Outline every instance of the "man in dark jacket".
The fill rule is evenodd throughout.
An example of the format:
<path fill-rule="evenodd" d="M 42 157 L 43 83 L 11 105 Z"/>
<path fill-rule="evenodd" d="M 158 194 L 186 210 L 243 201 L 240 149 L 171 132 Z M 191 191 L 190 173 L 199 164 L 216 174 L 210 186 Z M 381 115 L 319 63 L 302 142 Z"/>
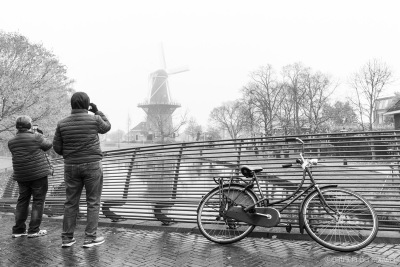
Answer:
<path fill-rule="evenodd" d="M 18 182 L 19 190 L 19 196 L 17 202 L 15 216 L 15 225 L 12 230 L 12 237 L 19 237 L 21 236 L 36 237 L 48 234 L 46 230 L 40 230 L 46 195 L 48 188 L 48 175 L 50 175 L 50 167 L 44 152 L 48 150 L 52 147 L 51 141 L 44 138 L 42 134 L 31 131 L 32 123 L 31 117 L 25 116 L 17 117 L 16 123 L 17 133 L 8 143 L 8 147 L 12 154 L 12 160 L 14 173 L 12 178 Z M 31 195 L 33 199 L 32 204 L 31 217 L 28 230 L 27 232 L 25 223 L 27 219 L 29 210 L 29 206 Z"/>
<path fill-rule="evenodd" d="M 100 203 L 103 183 L 103 174 L 101 161 L 103 157 L 100 145 L 98 134 L 105 134 L 111 129 L 111 125 L 106 117 L 102 112 L 98 110 L 95 104 L 91 103 L 87 94 L 83 92 L 75 92 L 71 98 L 71 104 L 72 110 L 71 115 L 58 122 L 53 142 L 54 151 L 64 157 L 64 178 L 66 189 L 66 200 L 64 206 L 64 212 L 62 236 L 62 247 L 68 247 L 72 245 L 76 242 L 74 235 L 77 217 L 79 210 L 79 202 L 83 188 L 84 186 L 86 191 L 87 213 L 87 224 L 85 230 L 85 238 L 83 247 L 89 247 L 104 243 L 104 237 L 97 235 Z M 94 116 L 88 113 L 88 111 L 94 112 Z"/>

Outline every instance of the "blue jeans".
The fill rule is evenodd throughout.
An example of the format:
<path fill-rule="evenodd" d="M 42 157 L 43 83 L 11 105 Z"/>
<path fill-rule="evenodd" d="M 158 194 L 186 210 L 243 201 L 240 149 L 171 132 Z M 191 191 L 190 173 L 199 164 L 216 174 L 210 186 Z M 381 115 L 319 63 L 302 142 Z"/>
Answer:
<path fill-rule="evenodd" d="M 86 191 L 87 215 L 87 222 L 85 232 L 85 238 L 96 238 L 96 233 L 98 225 L 101 197 L 103 182 L 103 174 L 101 161 L 78 164 L 64 164 L 64 178 L 66 189 L 66 200 L 64 204 L 64 212 L 62 236 L 63 239 L 68 238 L 73 238 L 79 211 L 79 203 L 83 188 L 84 186 Z"/>
<path fill-rule="evenodd" d="M 28 234 L 31 234 L 39 232 L 43 214 L 46 195 L 48 188 L 48 181 L 47 176 L 33 181 L 23 182 L 18 182 L 19 190 L 19 196 L 17 202 L 15 216 L 15 226 L 13 226 L 12 231 L 13 234 L 20 234 L 26 232 L 26 225 L 25 223 L 27 219 L 29 211 L 29 204 L 32 195 L 32 205 L 31 216 L 28 230 Z"/>

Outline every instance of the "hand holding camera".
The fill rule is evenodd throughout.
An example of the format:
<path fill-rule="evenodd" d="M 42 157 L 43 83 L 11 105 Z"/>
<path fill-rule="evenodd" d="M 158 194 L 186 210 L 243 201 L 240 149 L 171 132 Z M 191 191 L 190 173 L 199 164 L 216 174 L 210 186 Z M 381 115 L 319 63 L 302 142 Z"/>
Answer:
<path fill-rule="evenodd" d="M 32 125 L 32 131 L 35 132 L 42 134 L 43 134 L 43 131 L 40 129 L 39 129 L 37 124 L 33 124 L 35 125 Z"/>
<path fill-rule="evenodd" d="M 89 106 L 89 111 L 94 112 L 92 113 L 96 113 L 98 111 L 97 107 L 94 103 L 90 103 Z"/>

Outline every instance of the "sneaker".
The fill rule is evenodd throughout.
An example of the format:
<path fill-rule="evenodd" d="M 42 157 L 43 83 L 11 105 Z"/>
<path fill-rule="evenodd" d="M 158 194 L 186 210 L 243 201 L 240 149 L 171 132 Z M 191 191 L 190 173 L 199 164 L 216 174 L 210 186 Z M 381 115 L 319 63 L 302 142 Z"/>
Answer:
<path fill-rule="evenodd" d="M 84 242 L 83 247 L 86 248 L 94 246 L 99 245 L 105 242 L 105 238 L 101 236 L 99 237 L 98 237 L 94 239 L 86 239 Z"/>
<path fill-rule="evenodd" d="M 69 247 L 73 245 L 75 242 L 76 244 L 76 239 L 74 238 L 66 238 L 68 239 L 63 239 L 62 242 L 62 247 Z"/>
<path fill-rule="evenodd" d="M 47 235 L 47 231 L 45 230 L 39 230 L 41 231 L 32 234 L 28 234 L 28 238 L 33 238 L 41 236 Z"/>
<path fill-rule="evenodd" d="M 23 232 L 25 233 L 15 234 L 13 232 L 12 237 L 13 238 L 22 237 L 23 236 L 27 236 L 27 232 Z"/>

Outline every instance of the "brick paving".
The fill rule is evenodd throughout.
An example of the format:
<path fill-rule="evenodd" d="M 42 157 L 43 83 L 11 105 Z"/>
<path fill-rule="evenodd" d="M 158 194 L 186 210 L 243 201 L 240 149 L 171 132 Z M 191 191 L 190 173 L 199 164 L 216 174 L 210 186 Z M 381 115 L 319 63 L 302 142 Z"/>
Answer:
<path fill-rule="evenodd" d="M 11 238 L 11 229 L 14 219 L 13 215 L 0 213 L 0 266 L 122 266 L 241 266 L 374 266 L 400 266 L 400 245 L 392 244 L 374 243 L 362 250 L 351 253 L 336 252 L 322 247 L 313 241 L 277 239 L 249 237 L 239 242 L 228 245 L 221 245 L 210 242 L 194 231 L 186 232 L 170 230 L 160 232 L 159 227 L 137 228 L 129 228 L 107 225 L 99 227 L 100 232 L 105 236 L 106 242 L 100 246 L 89 248 L 82 248 L 84 225 L 78 224 L 76 235 L 77 243 L 69 248 L 61 248 L 61 220 L 45 218 L 42 224 L 42 229 L 48 230 L 49 235 L 37 238 Z"/>

